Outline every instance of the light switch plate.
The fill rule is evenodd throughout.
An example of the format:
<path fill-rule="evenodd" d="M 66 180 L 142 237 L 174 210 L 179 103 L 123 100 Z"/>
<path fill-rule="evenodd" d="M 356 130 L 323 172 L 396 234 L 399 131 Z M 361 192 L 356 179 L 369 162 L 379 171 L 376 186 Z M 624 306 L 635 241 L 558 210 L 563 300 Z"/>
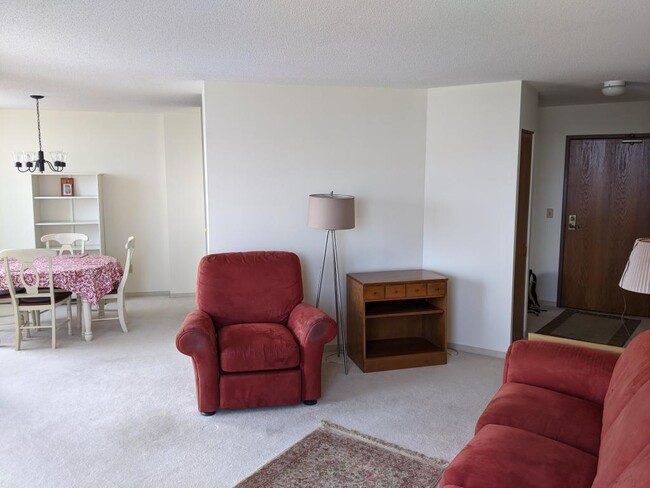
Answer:
<path fill-rule="evenodd" d="M 553 208 L 547 208 L 546 211 L 546 218 L 553 218 Z"/>

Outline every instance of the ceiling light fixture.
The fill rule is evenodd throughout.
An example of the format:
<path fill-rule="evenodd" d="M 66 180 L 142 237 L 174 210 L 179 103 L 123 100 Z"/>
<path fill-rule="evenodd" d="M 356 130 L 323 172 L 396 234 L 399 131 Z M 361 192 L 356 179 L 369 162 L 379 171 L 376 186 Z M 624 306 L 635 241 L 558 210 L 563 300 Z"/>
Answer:
<path fill-rule="evenodd" d="M 67 156 L 67 152 L 57 151 L 51 151 L 50 156 L 54 161 L 53 163 L 45 159 L 42 149 L 41 136 L 40 119 L 39 100 L 45 97 L 41 95 L 30 95 L 30 97 L 36 100 L 37 122 L 39 148 L 38 152 L 34 151 L 17 151 L 13 152 L 16 169 L 21 172 L 28 172 L 32 173 L 38 170 L 41 174 L 44 172 L 46 163 L 51 171 L 58 172 L 63 171 L 66 166 L 65 160 Z M 25 167 L 23 170 L 23 164 Z"/>
<path fill-rule="evenodd" d="M 602 93 L 606 96 L 618 96 L 623 94 L 626 90 L 626 82 L 622 80 L 614 80 L 610 81 L 607 81 L 603 83 Z"/>

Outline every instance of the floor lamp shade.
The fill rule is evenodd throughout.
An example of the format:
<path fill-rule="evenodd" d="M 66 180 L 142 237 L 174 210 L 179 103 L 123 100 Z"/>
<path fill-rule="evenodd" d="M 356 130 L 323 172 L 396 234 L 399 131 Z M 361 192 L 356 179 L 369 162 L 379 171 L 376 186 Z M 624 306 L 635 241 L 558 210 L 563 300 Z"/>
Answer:
<path fill-rule="evenodd" d="M 340 230 L 351 229 L 355 227 L 355 220 L 354 197 L 349 195 L 334 194 L 333 192 L 329 194 L 313 194 L 309 195 L 308 217 L 308 225 L 313 228 L 331 230 Z"/>
<path fill-rule="evenodd" d="M 644 294 L 650 294 L 650 238 L 642 238 L 636 240 L 632 250 L 627 264 L 619 284 L 620 287 L 626 290 Z"/>

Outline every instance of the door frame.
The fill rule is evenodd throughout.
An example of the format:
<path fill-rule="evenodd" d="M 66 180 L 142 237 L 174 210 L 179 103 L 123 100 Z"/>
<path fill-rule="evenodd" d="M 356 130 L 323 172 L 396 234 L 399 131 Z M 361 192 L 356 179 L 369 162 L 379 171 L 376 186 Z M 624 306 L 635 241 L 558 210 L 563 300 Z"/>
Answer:
<path fill-rule="evenodd" d="M 567 224 L 566 219 L 567 194 L 568 188 L 569 165 L 570 145 L 571 141 L 576 140 L 607 139 L 623 139 L 646 138 L 650 138 L 650 133 L 629 133 L 627 134 L 574 135 L 567 135 L 565 145 L 565 160 L 564 169 L 563 194 L 561 221 L 560 250 L 559 248 L 558 280 L 556 304 L 559 308 L 561 305 L 562 287 L 562 278 L 564 262 L 564 243 Z"/>
<path fill-rule="evenodd" d="M 513 272 L 513 292 L 511 326 L 511 342 L 524 338 L 526 330 L 526 314 L 528 295 L 528 262 L 529 250 L 531 203 L 534 147 L 535 139 L 533 131 L 521 129 L 520 132 L 517 186 L 517 198 L 515 222 L 516 222 L 515 231 Z M 520 197 L 522 171 L 522 142 L 524 135 L 529 135 L 531 139 L 528 166 L 528 192 L 525 203 L 527 211 L 525 217 L 525 234 L 519 225 L 523 202 Z M 525 250 L 523 256 L 518 252 L 519 246 L 524 241 Z M 518 277 L 518 270 L 523 267 L 524 275 Z M 518 282 L 523 277 L 523 282 Z"/>

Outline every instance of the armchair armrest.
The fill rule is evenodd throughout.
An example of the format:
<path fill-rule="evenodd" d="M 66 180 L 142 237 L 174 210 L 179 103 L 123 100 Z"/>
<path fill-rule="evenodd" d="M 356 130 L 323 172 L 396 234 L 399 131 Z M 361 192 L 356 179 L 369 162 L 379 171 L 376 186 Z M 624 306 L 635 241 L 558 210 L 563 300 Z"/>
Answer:
<path fill-rule="evenodd" d="M 597 403 L 603 404 L 613 370 L 619 356 L 613 353 L 563 344 L 541 341 L 521 340 L 513 343 L 510 347 L 506 356 L 503 375 L 503 382 L 516 382 L 544 388 L 556 391 Z"/>
<path fill-rule="evenodd" d="M 337 332 L 337 324 L 332 318 L 316 307 L 303 303 L 295 307 L 289 317 L 287 326 L 298 342 L 301 354 L 302 396 L 302 401 L 317 400 L 321 395 L 321 366 L 324 345 L 335 337 Z"/>
<path fill-rule="evenodd" d="M 177 333 L 176 340 L 176 347 L 182 353 L 192 357 L 195 376 L 199 411 L 203 413 L 210 413 L 219 409 L 219 365 L 216 333 L 212 319 L 208 314 L 197 309 L 186 317 Z"/>

